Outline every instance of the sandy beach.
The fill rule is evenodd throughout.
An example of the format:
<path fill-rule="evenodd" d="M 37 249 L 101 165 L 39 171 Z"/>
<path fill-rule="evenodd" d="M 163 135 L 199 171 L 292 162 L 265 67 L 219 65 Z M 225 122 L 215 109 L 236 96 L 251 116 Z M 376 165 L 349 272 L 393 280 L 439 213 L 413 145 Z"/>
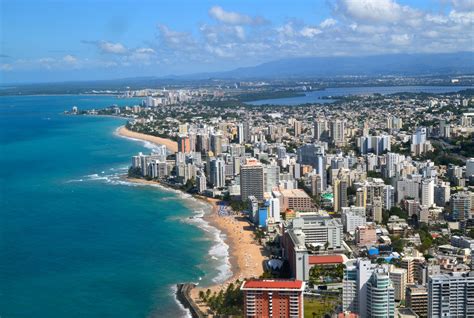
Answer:
<path fill-rule="evenodd" d="M 129 130 L 124 126 L 122 126 L 117 129 L 117 133 L 122 136 L 137 139 L 151 142 L 157 144 L 166 146 L 168 150 L 174 153 L 178 150 L 177 142 L 173 141 L 174 140 L 154 136 L 141 133 L 135 132 Z"/>
<path fill-rule="evenodd" d="M 226 289 L 229 284 L 238 280 L 261 276 L 264 271 L 264 262 L 266 258 L 263 247 L 256 242 L 253 230 L 253 226 L 241 215 L 219 216 L 217 204 L 219 200 L 203 197 L 200 198 L 212 204 L 212 213 L 204 215 L 204 219 L 212 225 L 222 231 L 226 236 L 225 242 L 229 245 L 229 251 L 232 274 L 234 275 L 225 282 L 211 286 L 199 286 L 191 290 L 191 297 L 204 314 L 207 312 L 207 306 L 199 300 L 199 291 L 205 291 L 209 289 L 213 292 L 218 292 L 222 289 Z"/>

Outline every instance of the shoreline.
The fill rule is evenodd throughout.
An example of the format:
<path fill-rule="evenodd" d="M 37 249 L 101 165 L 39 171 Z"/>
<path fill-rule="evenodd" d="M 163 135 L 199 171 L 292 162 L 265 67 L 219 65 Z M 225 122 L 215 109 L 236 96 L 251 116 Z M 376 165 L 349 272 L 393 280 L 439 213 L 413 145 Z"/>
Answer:
<path fill-rule="evenodd" d="M 220 290 L 225 290 L 230 283 L 234 283 L 238 280 L 260 277 L 264 272 L 264 262 L 267 258 L 265 254 L 264 248 L 255 241 L 253 227 L 242 214 L 223 216 L 218 215 L 218 204 L 219 200 L 200 196 L 194 196 L 198 199 L 205 201 L 212 204 L 212 210 L 210 214 L 204 214 L 203 219 L 209 223 L 209 225 L 214 227 L 221 231 L 225 236 L 224 241 L 229 247 L 229 255 L 228 259 L 231 266 L 232 275 L 223 282 L 216 282 L 209 286 L 197 286 L 190 290 L 189 296 L 194 303 L 202 312 L 207 313 L 209 307 L 199 299 L 199 291 L 206 292 L 207 288 L 213 292 L 219 293 Z"/>
<path fill-rule="evenodd" d="M 201 218 L 208 226 L 218 230 L 219 239 L 210 236 L 210 239 L 215 243 L 208 252 L 211 256 L 212 248 L 221 243 L 220 240 L 227 246 L 227 253 L 225 260 L 227 266 L 231 273 L 229 277 L 215 281 L 221 273 L 218 268 L 215 269 L 217 275 L 210 278 L 211 283 L 201 286 L 197 283 L 194 288 L 189 290 L 189 298 L 198 309 L 204 313 L 208 313 L 209 307 L 199 299 L 199 291 L 206 292 L 208 288 L 213 293 L 219 293 L 220 290 L 225 290 L 230 283 L 234 283 L 238 280 L 260 277 L 264 272 L 264 262 L 269 258 L 263 246 L 259 245 L 255 239 L 254 230 L 254 226 L 241 213 L 223 216 L 219 215 L 219 208 L 218 204 L 220 200 L 199 195 L 193 195 L 189 194 L 191 198 L 207 203 L 210 207 Z M 121 126 L 116 129 L 116 134 L 122 137 L 130 139 L 164 145 L 171 151 L 177 152 L 177 143 L 171 140 L 135 132 L 128 130 L 125 126 Z M 139 178 L 129 178 L 125 175 L 124 180 L 134 183 L 153 186 L 160 186 L 166 189 L 176 191 L 177 193 L 188 194 L 180 190 L 156 181 L 147 180 Z M 193 223 L 197 227 L 202 228 L 199 224 Z"/>
<path fill-rule="evenodd" d="M 116 129 L 116 132 L 119 136 L 138 140 L 143 141 L 147 141 L 155 144 L 162 145 L 166 146 L 167 149 L 173 153 L 178 152 L 178 147 L 177 142 L 170 139 L 154 136 L 136 132 L 132 131 L 128 129 L 124 126 L 121 126 Z"/>

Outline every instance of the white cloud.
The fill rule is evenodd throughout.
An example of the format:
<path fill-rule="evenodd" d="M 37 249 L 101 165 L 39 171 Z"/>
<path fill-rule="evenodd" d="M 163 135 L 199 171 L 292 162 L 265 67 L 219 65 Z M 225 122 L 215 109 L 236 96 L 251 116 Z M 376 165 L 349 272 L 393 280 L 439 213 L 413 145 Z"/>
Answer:
<path fill-rule="evenodd" d="M 277 32 L 282 36 L 289 37 L 293 37 L 296 33 L 293 27 L 293 23 L 292 22 L 288 22 L 288 23 L 276 28 Z"/>
<path fill-rule="evenodd" d="M 317 35 L 323 32 L 320 29 L 312 27 L 305 27 L 301 29 L 300 34 L 303 36 L 308 38 L 312 38 Z"/>
<path fill-rule="evenodd" d="M 180 32 L 172 30 L 165 25 L 159 25 L 158 27 L 160 36 L 163 43 L 171 48 L 184 49 L 188 50 L 195 46 L 195 41 L 190 33 L 184 32 Z"/>
<path fill-rule="evenodd" d="M 391 42 L 396 45 L 399 46 L 405 46 L 411 43 L 411 41 L 412 37 L 410 35 L 406 34 L 395 34 L 391 36 Z"/>
<path fill-rule="evenodd" d="M 99 43 L 98 41 L 98 46 L 102 53 L 113 54 L 126 54 L 128 50 L 127 49 L 123 44 L 104 41 L 100 41 Z"/>
<path fill-rule="evenodd" d="M 458 23 L 464 25 L 471 25 L 472 27 L 474 20 L 474 13 L 473 11 L 465 12 L 460 12 L 453 10 L 449 13 L 449 17 L 453 22 Z M 466 32 L 470 32 L 467 29 Z"/>
<path fill-rule="evenodd" d="M 74 64 L 78 62 L 78 59 L 75 57 L 71 55 L 67 55 L 65 56 L 64 56 L 62 60 L 67 63 Z"/>
<path fill-rule="evenodd" d="M 444 24 L 448 22 L 449 22 L 449 20 L 446 16 L 440 15 L 427 14 L 425 17 L 426 21 L 430 23 L 439 24 Z"/>
<path fill-rule="evenodd" d="M 124 65 L 124 63 L 130 63 L 127 61 L 132 61 L 145 64 L 146 65 L 150 64 L 155 58 L 156 56 L 156 52 L 154 49 L 150 48 L 138 48 L 133 51 L 126 59 L 122 61 L 122 65 Z"/>
<path fill-rule="evenodd" d="M 135 53 L 142 54 L 156 54 L 156 51 L 154 49 L 150 48 L 139 48 L 135 50 Z"/>
<path fill-rule="evenodd" d="M 474 10 L 474 1 L 472 0 L 451 0 L 451 2 L 453 6 L 456 10 L 463 11 L 470 11 Z"/>
<path fill-rule="evenodd" d="M 408 7 L 399 5 L 397 2 L 390 0 L 339 0 L 336 6 L 336 10 L 348 17 L 359 21 L 374 22 L 381 22 L 385 23 L 390 22 L 395 22 L 403 18 L 405 18 L 403 14 L 410 10 Z"/>
<path fill-rule="evenodd" d="M 337 21 L 335 19 L 331 18 L 328 18 L 326 19 L 320 23 L 320 27 L 323 28 L 328 28 L 337 24 Z"/>
<path fill-rule="evenodd" d="M 427 31 L 422 33 L 422 35 L 426 37 L 435 39 L 436 38 L 440 36 L 440 35 L 437 31 L 433 31 L 431 30 L 432 31 Z"/>
<path fill-rule="evenodd" d="M 245 38 L 245 31 L 243 27 L 239 26 L 235 26 L 235 32 L 238 38 L 242 40 L 246 39 Z"/>
<path fill-rule="evenodd" d="M 13 70 L 13 66 L 12 65 L 7 63 L 2 63 L 4 64 L 0 64 L 0 70 L 3 71 L 9 71 Z"/>
<path fill-rule="evenodd" d="M 48 57 L 44 58 L 40 58 L 38 61 L 39 63 L 48 64 L 46 63 L 51 63 L 55 62 L 55 59 Z"/>
<path fill-rule="evenodd" d="M 209 11 L 209 15 L 213 18 L 220 22 L 227 24 L 238 25 L 257 25 L 266 23 L 265 19 L 261 17 L 252 17 L 235 12 L 229 11 L 225 11 L 222 7 L 218 6 L 213 6 Z"/>

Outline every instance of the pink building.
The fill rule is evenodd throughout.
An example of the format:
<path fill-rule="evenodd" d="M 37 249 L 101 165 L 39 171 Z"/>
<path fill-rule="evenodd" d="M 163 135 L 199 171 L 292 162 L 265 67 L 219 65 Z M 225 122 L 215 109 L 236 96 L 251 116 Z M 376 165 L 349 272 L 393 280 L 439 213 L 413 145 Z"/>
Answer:
<path fill-rule="evenodd" d="M 375 226 L 371 225 L 366 225 L 364 226 L 360 226 L 356 227 L 355 231 L 356 241 L 357 246 L 363 246 L 372 245 L 376 243 L 377 241 L 376 231 Z"/>

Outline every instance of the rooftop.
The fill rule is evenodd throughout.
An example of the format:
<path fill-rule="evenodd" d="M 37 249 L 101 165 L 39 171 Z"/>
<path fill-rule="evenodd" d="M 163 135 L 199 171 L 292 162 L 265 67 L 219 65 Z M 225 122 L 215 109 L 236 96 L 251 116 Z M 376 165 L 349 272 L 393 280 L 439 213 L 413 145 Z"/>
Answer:
<path fill-rule="evenodd" d="M 305 198 L 309 198 L 308 194 L 303 190 L 301 189 L 287 189 L 283 190 L 280 190 L 281 194 L 285 197 L 294 197 Z"/>
<path fill-rule="evenodd" d="M 343 264 L 345 260 L 343 255 L 311 255 L 313 256 L 309 256 L 309 264 L 312 265 L 334 264 Z"/>
<path fill-rule="evenodd" d="M 304 286 L 304 282 L 297 280 L 248 280 L 250 281 L 245 281 L 242 285 L 241 289 L 245 290 L 250 289 L 284 289 L 303 290 Z"/>

